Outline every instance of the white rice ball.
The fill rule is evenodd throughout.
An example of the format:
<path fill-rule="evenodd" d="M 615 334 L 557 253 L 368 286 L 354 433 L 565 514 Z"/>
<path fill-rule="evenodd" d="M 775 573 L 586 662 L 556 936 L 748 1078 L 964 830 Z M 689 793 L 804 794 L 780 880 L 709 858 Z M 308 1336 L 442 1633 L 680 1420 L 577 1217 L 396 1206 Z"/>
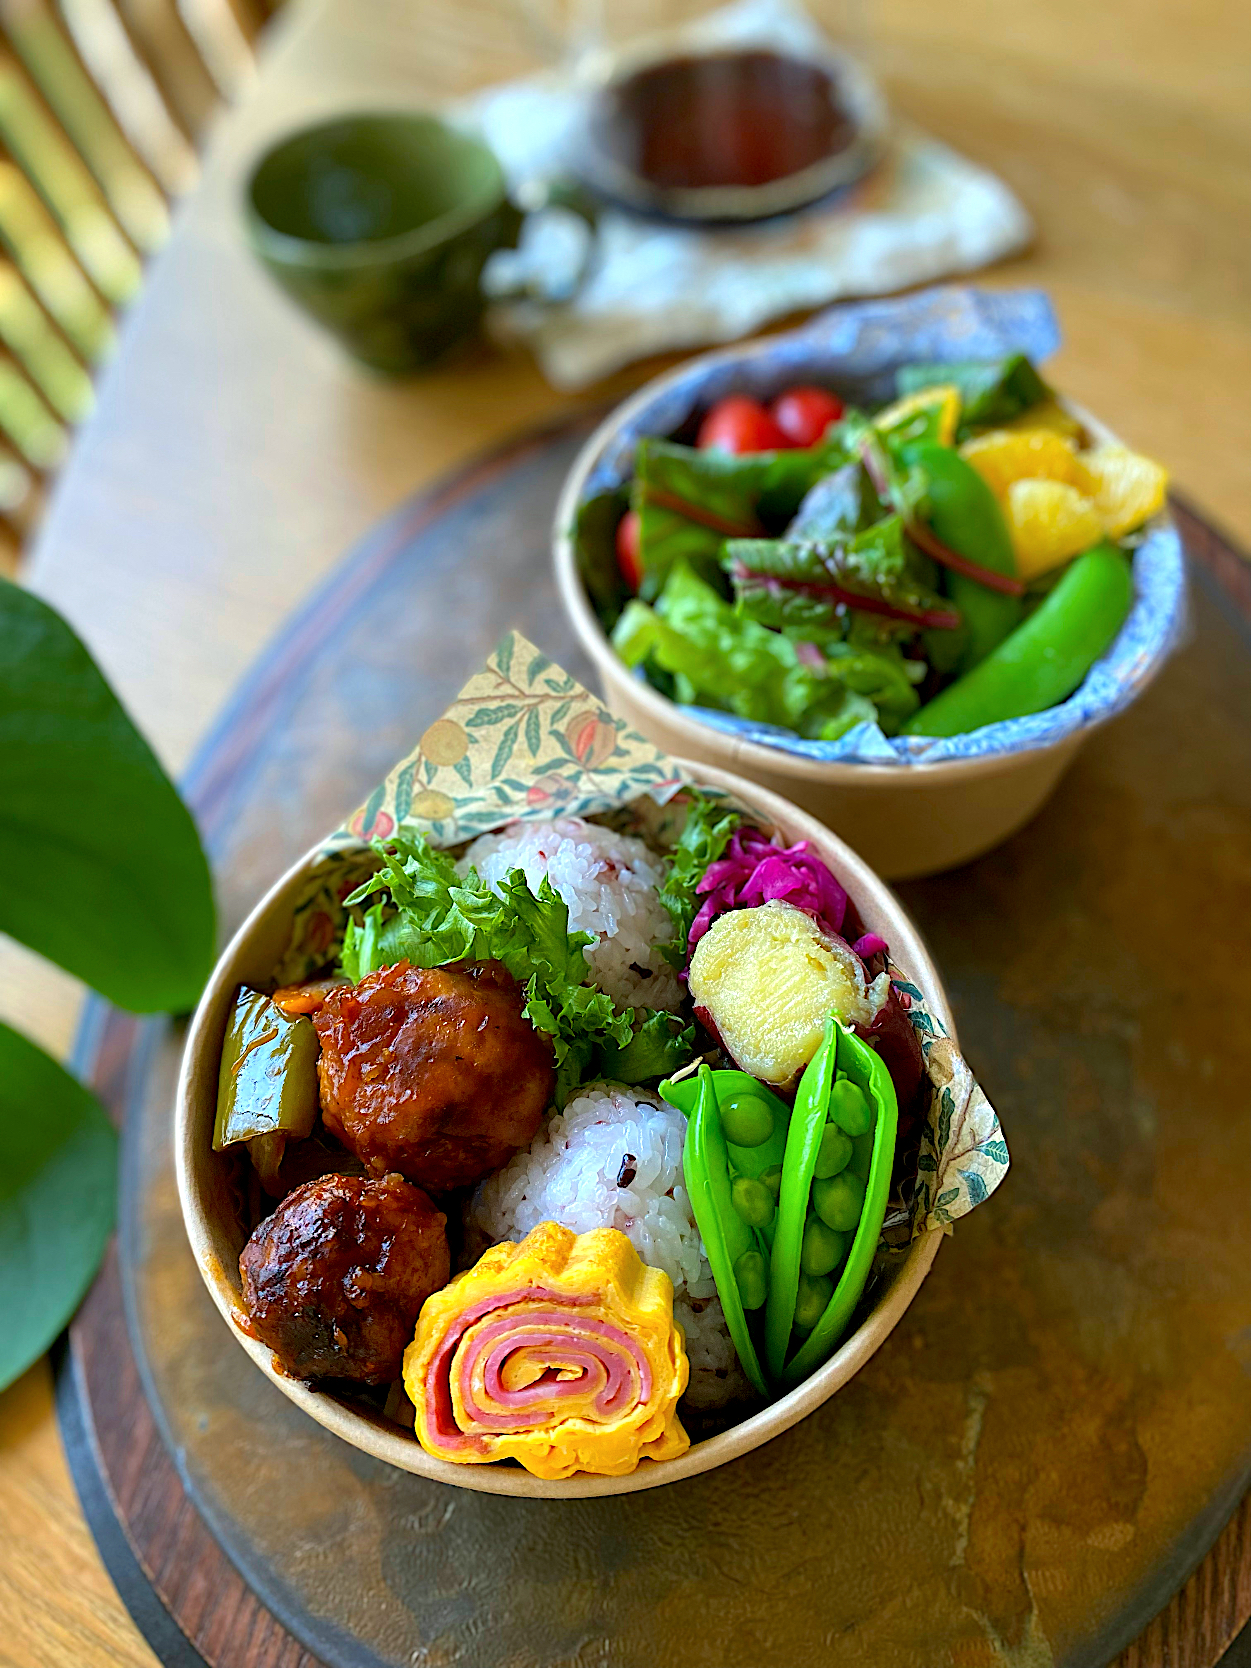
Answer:
<path fill-rule="evenodd" d="M 541 1128 L 532 1145 L 480 1185 L 467 1212 L 467 1225 L 495 1242 L 520 1239 L 541 1222 L 554 1221 L 579 1233 L 610 1226 L 626 1234 L 644 1262 L 667 1273 L 674 1285 L 674 1313 L 685 1334 L 692 1375 L 686 1398 L 692 1407 L 717 1407 L 750 1392 L 733 1348 L 683 1180 L 682 1157 L 687 1120 L 679 1110 L 638 1088 L 601 1083 L 587 1085 Z"/>
<path fill-rule="evenodd" d="M 495 890 L 513 869 L 522 869 L 532 890 L 536 891 L 544 875 L 569 908 L 569 930 L 587 932 L 598 941 L 585 949 L 591 983 L 611 997 L 617 1006 L 677 1010 L 684 994 L 676 973 L 656 947 L 672 938 L 672 922 L 658 895 L 664 876 L 664 862 L 641 840 L 573 816 L 553 821 L 512 823 L 473 842 L 457 867 L 463 876 L 471 865 Z"/>

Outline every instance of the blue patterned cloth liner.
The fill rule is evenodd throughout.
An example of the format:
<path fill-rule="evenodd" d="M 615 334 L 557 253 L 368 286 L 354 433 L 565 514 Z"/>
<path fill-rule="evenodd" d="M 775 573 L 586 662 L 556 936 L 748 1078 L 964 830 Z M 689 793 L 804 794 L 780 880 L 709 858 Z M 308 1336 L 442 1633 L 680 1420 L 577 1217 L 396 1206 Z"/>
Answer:
<path fill-rule="evenodd" d="M 631 474 L 634 448 L 641 437 L 676 433 L 695 411 L 734 391 L 767 399 L 794 381 L 830 380 L 855 403 L 875 405 L 893 397 L 895 369 L 912 361 L 994 358 L 1019 350 L 1039 362 L 1055 351 L 1061 338 L 1050 302 L 1043 292 L 1028 290 L 989 292 L 966 286 L 943 286 L 898 299 L 883 299 L 832 307 L 798 330 L 774 338 L 766 351 L 709 364 L 698 361 L 634 415 L 609 442 L 588 478 L 584 497 L 619 487 Z M 780 728 L 695 706 L 678 709 L 714 727 L 763 745 L 815 760 L 902 764 L 977 757 L 1049 746 L 1118 714 L 1134 700 L 1183 637 L 1187 619 L 1184 553 L 1178 533 L 1165 515 L 1152 522 L 1133 556 L 1135 599 L 1129 617 L 1113 645 L 1069 699 L 1041 713 L 997 723 L 952 738 L 886 737 L 875 723 L 864 721 L 835 741 L 809 741 Z"/>

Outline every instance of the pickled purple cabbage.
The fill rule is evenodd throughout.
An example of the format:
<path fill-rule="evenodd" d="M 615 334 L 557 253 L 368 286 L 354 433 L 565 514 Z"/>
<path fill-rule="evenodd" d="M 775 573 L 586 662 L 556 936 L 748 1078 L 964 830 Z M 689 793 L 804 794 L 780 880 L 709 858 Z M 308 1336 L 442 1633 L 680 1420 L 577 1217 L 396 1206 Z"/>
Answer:
<path fill-rule="evenodd" d="M 829 934 L 840 936 L 848 905 L 848 894 L 806 840 L 780 850 L 759 830 L 745 824 L 733 834 L 722 857 L 709 865 L 695 890 L 704 900 L 692 924 L 688 942 L 688 957 L 717 916 L 730 910 L 753 907 L 768 901 L 781 900 L 807 913 Z"/>

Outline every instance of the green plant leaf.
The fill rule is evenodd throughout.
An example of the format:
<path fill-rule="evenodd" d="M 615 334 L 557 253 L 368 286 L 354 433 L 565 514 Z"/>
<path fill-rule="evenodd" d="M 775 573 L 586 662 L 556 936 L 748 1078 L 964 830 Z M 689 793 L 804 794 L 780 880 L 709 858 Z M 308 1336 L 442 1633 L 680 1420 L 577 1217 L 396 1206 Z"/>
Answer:
<path fill-rule="evenodd" d="M 210 874 L 193 820 L 154 755 L 134 727 L 78 637 L 52 609 L 28 591 L 0 580 L 0 870 L 8 879 L 0 891 L 0 928 L 131 1011 L 181 1011 L 194 1006 L 214 958 L 215 924 Z"/>
<path fill-rule="evenodd" d="M 933 385 L 954 383 L 961 393 L 961 414 L 958 438 L 963 439 L 974 428 L 991 426 L 1010 421 L 1048 397 L 1050 390 L 1026 356 L 1016 353 L 997 361 L 968 361 L 920 363 L 901 367 L 896 374 L 897 393 L 904 396 Z"/>
<path fill-rule="evenodd" d="M 19 1034 L 0 1023 L 0 1391 L 42 1354 L 74 1312 L 99 1262 L 114 1221 L 117 1136 L 97 1100 L 54 1060 Z"/>

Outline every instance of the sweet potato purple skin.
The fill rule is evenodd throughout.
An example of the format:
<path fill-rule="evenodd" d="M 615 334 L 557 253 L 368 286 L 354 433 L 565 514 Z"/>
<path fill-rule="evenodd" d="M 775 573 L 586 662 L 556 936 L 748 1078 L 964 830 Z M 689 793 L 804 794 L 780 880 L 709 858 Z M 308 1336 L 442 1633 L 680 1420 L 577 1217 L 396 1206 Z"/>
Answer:
<path fill-rule="evenodd" d="M 926 1107 L 926 1076 L 923 1055 L 915 1029 L 893 984 L 887 999 L 869 1026 L 856 1026 L 856 1034 L 877 1051 L 890 1073 L 898 1104 L 898 1128 L 895 1153 L 895 1175 L 912 1172 L 911 1156 L 917 1148 Z"/>

